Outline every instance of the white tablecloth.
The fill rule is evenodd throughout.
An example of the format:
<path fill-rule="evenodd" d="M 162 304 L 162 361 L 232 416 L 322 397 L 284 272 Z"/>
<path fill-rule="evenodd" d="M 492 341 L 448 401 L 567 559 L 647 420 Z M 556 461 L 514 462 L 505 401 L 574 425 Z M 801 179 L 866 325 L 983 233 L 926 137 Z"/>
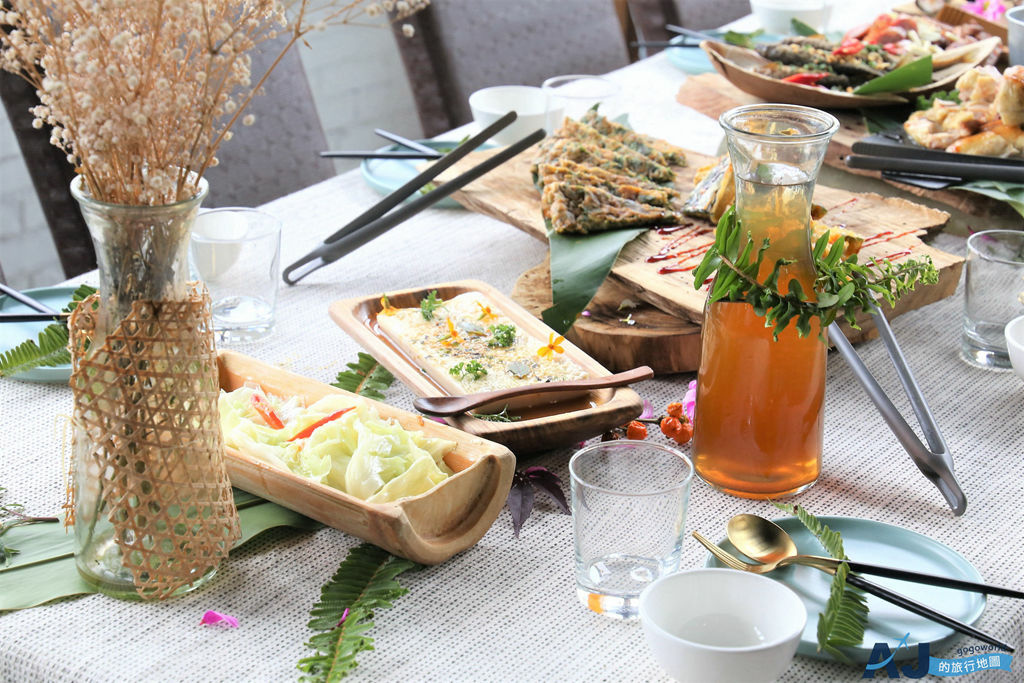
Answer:
<path fill-rule="evenodd" d="M 1024 587 L 1022 494 L 1024 490 L 1024 384 L 1016 376 L 972 369 L 957 358 L 961 300 L 959 295 L 896 319 L 894 329 L 951 448 L 969 503 L 964 517 L 953 517 L 935 488 L 923 478 L 884 425 L 840 357 L 829 357 L 824 472 L 818 484 L 797 500 L 816 514 L 857 516 L 902 526 L 938 539 L 963 554 L 992 583 Z M 308 637 L 309 611 L 346 552 L 360 541 L 328 527 L 312 532 L 273 530 L 231 555 L 208 588 L 165 603 L 141 604 L 92 595 L 0 616 L 0 680 L 102 680 L 293 680 Z M 375 651 L 362 654 L 355 679 L 399 681 L 611 680 L 647 681 L 665 679 L 644 642 L 639 624 L 615 622 L 591 613 L 576 603 L 570 519 L 542 498 L 516 541 L 506 510 L 478 545 L 443 564 L 401 577 L 411 593 L 375 616 Z M 274 335 L 243 352 L 328 383 L 360 349 L 328 319 L 326 306 L 336 299 L 464 278 L 480 278 L 508 293 L 519 274 L 544 259 L 545 245 L 502 223 L 463 211 L 428 210 L 293 287 L 282 288 Z M 0 412 L 5 418 L 0 455 L 0 485 L 8 487 L 6 502 L 22 501 L 33 514 L 52 514 L 63 500 L 64 422 L 72 407 L 69 388 L 0 380 Z M 710 154 L 721 138 L 716 124 L 673 102 L 682 75 L 659 56 L 615 74 L 627 87 L 635 127 Z M 265 208 L 285 221 L 282 264 L 290 263 L 378 198 L 353 171 L 272 203 Z M 686 528 L 721 537 L 729 517 L 743 511 L 778 517 L 770 504 L 725 496 L 696 481 Z M 976 625 L 1015 645 L 1024 631 L 1024 602 L 994 596 Z M 783 681 L 856 680 L 863 670 L 797 656 Z M 656 379 L 636 388 L 657 407 L 681 398 L 690 375 Z M 861 344 L 859 350 L 893 396 L 899 393 L 880 342 Z M 237 616 L 239 629 L 199 627 L 199 618 L 209 608 Z M 565 449 L 533 459 L 567 479 Z M 705 552 L 687 536 L 682 566 L 692 568 L 704 563 Z M 1020 681 L 1024 665 L 1012 672 L 972 674 L 971 680 Z M 398 383 L 388 393 L 388 402 L 410 408 L 412 394 Z M 961 238 L 941 236 L 936 246 L 955 252 L 964 249 Z M 937 656 L 955 656 L 957 648 L 976 643 L 960 637 Z"/>

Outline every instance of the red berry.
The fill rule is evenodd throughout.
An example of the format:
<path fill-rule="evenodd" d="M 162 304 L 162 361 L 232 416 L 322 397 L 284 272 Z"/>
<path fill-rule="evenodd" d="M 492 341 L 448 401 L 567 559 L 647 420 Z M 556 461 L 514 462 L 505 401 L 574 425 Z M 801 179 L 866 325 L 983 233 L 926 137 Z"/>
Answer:
<path fill-rule="evenodd" d="M 636 421 L 631 421 L 627 427 L 626 434 L 628 439 L 635 440 L 642 440 L 647 438 L 647 427 L 643 423 Z"/>
<path fill-rule="evenodd" d="M 681 419 L 683 414 L 683 407 L 681 403 L 677 402 L 674 402 L 667 405 L 666 411 L 669 416 L 679 419 Z"/>
<path fill-rule="evenodd" d="M 681 422 L 676 417 L 664 417 L 660 423 L 660 428 L 663 434 L 671 438 L 674 438 L 676 433 L 678 433 L 682 426 Z"/>

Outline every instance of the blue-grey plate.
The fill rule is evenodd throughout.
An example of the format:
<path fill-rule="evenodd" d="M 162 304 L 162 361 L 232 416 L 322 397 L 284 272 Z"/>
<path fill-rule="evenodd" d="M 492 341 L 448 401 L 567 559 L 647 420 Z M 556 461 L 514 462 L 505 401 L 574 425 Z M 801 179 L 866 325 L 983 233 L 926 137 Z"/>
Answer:
<path fill-rule="evenodd" d="M 675 66 L 688 74 L 695 75 L 715 71 L 706 53 L 696 44 L 696 39 L 677 36 L 671 41 L 682 44 L 685 38 L 692 47 L 666 48 L 669 61 Z M 771 34 L 762 34 L 755 38 L 755 42 L 776 42 L 782 39 L 782 36 Z M 703 32 L 719 40 L 723 39 L 725 32 L 717 30 L 708 30 Z"/>
<path fill-rule="evenodd" d="M 961 555 L 944 544 L 907 529 L 874 521 L 845 517 L 819 517 L 820 521 L 841 534 L 846 554 L 854 560 L 978 582 L 984 581 L 978 571 Z M 858 647 L 845 650 L 854 662 L 866 663 L 876 642 L 885 642 L 898 660 L 916 659 L 916 644 L 928 642 L 933 653 L 956 634 L 952 629 L 918 616 L 868 594 L 869 619 L 863 643 Z M 808 620 L 797 652 L 813 658 L 830 659 L 829 655 L 817 651 L 817 624 L 828 598 L 831 576 L 810 567 L 790 566 L 766 575 L 787 585 L 799 595 L 807 608 Z M 975 622 L 984 611 L 986 600 L 983 594 L 957 590 L 863 574 L 866 579 L 884 586 L 968 624 Z M 774 520 L 792 536 L 801 554 L 828 555 L 796 517 Z M 727 551 L 743 558 L 726 538 L 717 543 Z M 897 643 L 909 632 L 908 647 L 897 648 Z M 709 554 L 706 566 L 722 566 Z"/>
<path fill-rule="evenodd" d="M 37 341 L 39 332 L 50 324 L 46 322 L 6 322 L 0 324 L 0 353 L 5 352 L 29 339 Z M 71 286 L 58 286 L 25 290 L 25 294 L 59 311 L 69 303 L 76 288 Z M 56 383 L 66 383 L 70 380 L 71 368 L 70 364 L 51 367 L 40 367 L 12 376 L 11 379 L 39 382 Z M 35 312 L 29 307 L 4 295 L 0 295 L 0 313 L 31 313 Z"/>
<path fill-rule="evenodd" d="M 430 159 L 364 159 L 361 165 L 363 180 L 381 195 L 387 195 L 403 185 L 421 172 L 421 167 L 430 163 Z M 457 141 L 416 140 L 422 144 L 445 153 L 458 145 Z M 433 205 L 437 208 L 462 208 L 452 197 L 446 197 Z M 412 151 L 405 147 L 397 144 L 380 148 L 376 151 Z M 477 149 L 491 149 L 494 145 L 486 142 Z M 415 192 L 405 201 L 410 201 L 418 196 Z"/>

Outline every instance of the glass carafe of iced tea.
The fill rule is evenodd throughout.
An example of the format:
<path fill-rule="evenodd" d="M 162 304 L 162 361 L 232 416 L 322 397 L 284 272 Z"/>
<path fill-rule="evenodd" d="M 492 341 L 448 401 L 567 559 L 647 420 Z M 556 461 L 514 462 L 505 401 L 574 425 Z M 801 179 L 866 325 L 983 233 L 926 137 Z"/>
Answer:
<path fill-rule="evenodd" d="M 719 301 L 706 306 L 702 336 L 702 354 L 698 377 L 693 449 L 695 472 L 714 487 L 731 494 L 758 499 L 797 493 L 812 485 L 820 475 L 827 348 L 813 319 L 809 336 L 800 339 L 792 322 L 773 341 L 773 331 L 748 303 Z M 793 261 L 781 269 L 777 288 L 787 293 L 791 279 L 798 280 L 806 296 L 813 297 L 814 268 L 810 239 L 810 210 L 814 183 L 829 141 L 838 127 L 837 119 L 824 112 L 802 106 L 759 104 L 734 108 L 721 116 L 735 177 L 737 217 L 744 233 L 750 232 L 756 246 L 766 238 L 771 242 L 758 277 L 763 282 L 779 258 Z"/>

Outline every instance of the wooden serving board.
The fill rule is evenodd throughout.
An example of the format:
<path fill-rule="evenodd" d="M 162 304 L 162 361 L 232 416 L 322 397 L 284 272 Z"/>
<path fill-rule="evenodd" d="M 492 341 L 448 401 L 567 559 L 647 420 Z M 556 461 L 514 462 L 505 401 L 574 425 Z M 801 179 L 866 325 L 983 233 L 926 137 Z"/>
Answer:
<path fill-rule="evenodd" d="M 444 418 L 448 423 L 469 434 L 505 445 L 518 456 L 575 444 L 630 421 L 642 412 L 642 401 L 637 393 L 627 387 L 593 389 L 581 396 L 579 390 L 572 393 L 554 392 L 524 397 L 533 401 L 522 406 L 510 405 L 510 412 L 521 415 L 522 419 L 512 422 L 487 421 L 464 414 Z M 328 311 L 335 322 L 419 396 L 452 395 L 448 389 L 427 373 L 439 371 L 436 367 L 426 369 L 400 349 L 378 326 L 376 318 L 382 307 L 380 301 L 382 291 L 372 295 L 334 302 Z M 517 327 L 536 339 L 545 340 L 552 331 L 536 317 L 490 285 L 482 281 L 464 280 L 387 293 L 390 304 L 397 308 L 418 307 L 421 300 L 433 289 L 443 301 L 467 292 L 479 292 L 496 305 L 496 309 L 514 322 Z M 572 343 L 563 343 L 564 355 L 591 377 L 601 377 L 610 374 L 607 369 Z M 502 406 L 485 407 L 480 410 L 489 412 L 501 410 Z"/>
<path fill-rule="evenodd" d="M 932 248 L 910 233 L 940 228 L 948 221 L 949 214 L 904 200 L 865 193 L 858 193 L 817 185 L 814 201 L 829 210 L 823 222 L 843 226 L 866 237 L 883 234 L 904 235 L 893 241 L 879 243 L 862 249 L 863 258 L 880 257 L 908 249 L 912 256 L 929 255 L 940 272 L 940 281 L 936 286 L 920 288 L 906 298 L 905 311 L 952 295 L 958 281 L 962 259 Z M 672 315 L 700 322 L 707 288 L 694 289 L 692 271 L 659 275 L 659 270 L 676 262 L 669 260 L 652 263 L 647 261 L 675 240 L 685 238 L 685 231 L 667 234 L 651 229 L 625 246 L 611 272 L 612 277 L 625 285 L 635 296 Z M 546 230 L 540 211 L 538 189 L 532 184 L 529 168 L 535 150 L 528 150 L 452 196 L 468 208 L 509 223 L 540 239 L 546 240 Z M 713 158 L 688 151 L 688 166 L 678 170 L 676 185 L 685 197 L 693 187 L 692 178 L 698 168 L 712 162 Z M 709 232 L 687 238 L 686 248 L 697 248 L 712 241 L 709 223 L 694 219 L 688 223 L 691 233 L 703 228 Z M 476 164 L 491 151 L 473 153 L 447 173 L 458 174 L 463 164 Z M 697 265 L 698 255 L 683 266 Z"/>
<path fill-rule="evenodd" d="M 999 201 L 973 192 L 946 190 L 929 190 L 887 180 L 877 171 L 848 168 L 843 158 L 852 153 L 852 145 L 869 134 L 860 113 L 856 111 L 832 111 L 840 123 L 840 128 L 832 139 L 827 151 L 825 164 L 851 173 L 878 178 L 901 190 L 945 205 L 972 215 L 1011 215 L 1012 208 Z M 717 72 L 687 76 L 677 95 L 677 101 L 686 106 L 717 120 L 722 113 L 737 106 L 764 101 L 740 90 Z"/>
<path fill-rule="evenodd" d="M 282 397 L 303 397 L 308 405 L 329 394 L 343 394 L 357 403 L 371 403 L 381 417 L 394 419 L 406 429 L 424 432 L 427 436 L 456 441 L 457 447 L 444 458 L 455 474 L 423 494 L 386 503 L 370 503 L 331 487 L 262 462 L 232 448 L 226 448 L 226 466 L 233 485 L 379 546 L 396 555 L 424 564 L 437 564 L 475 544 L 488 530 L 505 504 L 515 469 L 515 456 L 505 447 L 399 409 L 280 369 L 235 352 L 221 351 L 218 355 L 220 387 L 230 392 L 250 381 L 261 386 L 266 393 Z"/>

